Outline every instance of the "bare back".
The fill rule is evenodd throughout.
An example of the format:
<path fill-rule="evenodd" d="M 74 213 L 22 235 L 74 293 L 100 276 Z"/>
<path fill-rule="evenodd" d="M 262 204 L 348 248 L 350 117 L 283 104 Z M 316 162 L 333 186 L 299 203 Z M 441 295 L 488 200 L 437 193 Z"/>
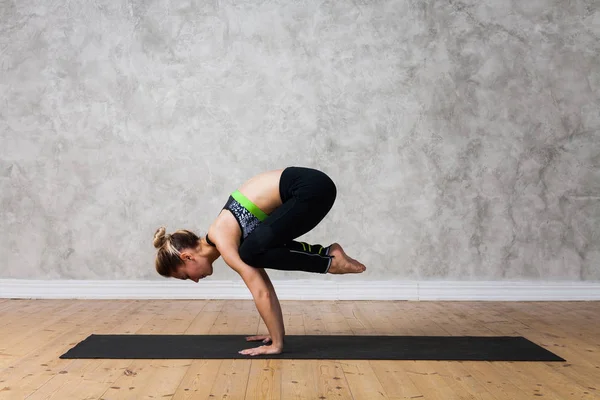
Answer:
<path fill-rule="evenodd" d="M 238 190 L 263 211 L 268 214 L 269 214 L 277 208 L 281 206 L 282 202 L 279 191 L 279 186 L 281 175 L 284 169 L 279 169 L 262 173 L 255 176 L 246 181 Z"/>
<path fill-rule="evenodd" d="M 282 200 L 279 191 L 279 186 L 281 175 L 284 169 L 279 169 L 261 173 L 249 179 L 245 182 L 237 189 L 266 214 L 269 214 L 282 205 Z M 241 230 L 234 216 L 229 210 L 223 209 L 210 227 L 208 232 L 211 237 L 221 237 L 220 233 L 226 232 L 230 234 L 235 234 L 239 237 L 235 240 L 239 243 L 239 238 L 241 235 Z"/>

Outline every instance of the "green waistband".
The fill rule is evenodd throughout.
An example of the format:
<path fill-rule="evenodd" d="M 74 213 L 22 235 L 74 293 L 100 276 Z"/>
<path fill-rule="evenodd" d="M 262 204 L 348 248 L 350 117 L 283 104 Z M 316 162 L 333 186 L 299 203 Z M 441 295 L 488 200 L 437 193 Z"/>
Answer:
<path fill-rule="evenodd" d="M 230 195 L 251 213 L 262 222 L 269 216 L 265 213 L 257 206 L 253 203 L 238 190 L 237 190 Z"/>

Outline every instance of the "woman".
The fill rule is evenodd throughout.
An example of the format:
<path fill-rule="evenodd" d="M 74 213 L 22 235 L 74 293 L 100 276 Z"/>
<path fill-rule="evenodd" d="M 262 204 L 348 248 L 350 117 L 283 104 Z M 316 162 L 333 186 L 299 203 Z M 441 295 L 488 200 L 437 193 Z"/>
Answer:
<path fill-rule="evenodd" d="M 244 355 L 278 354 L 283 351 L 285 333 L 281 308 L 273 286 L 264 269 L 293 270 L 317 273 L 341 274 L 362 272 L 366 269 L 364 265 L 348 256 L 339 244 L 334 243 L 327 247 L 317 244 L 313 245 L 293 240 L 313 229 L 332 208 L 337 193 L 334 182 L 323 172 L 311 168 L 289 167 L 284 169 L 266 172 L 253 177 L 232 193 L 219 215 L 209 228 L 206 236 L 201 238 L 186 230 L 180 230 L 170 235 L 165 235 L 165 228 L 159 228 L 154 237 L 154 245 L 158 250 L 156 261 L 157 272 L 162 276 L 197 281 L 213 274 L 212 264 L 220 255 L 226 263 L 240 275 L 251 292 L 257 308 L 268 330 L 269 335 L 247 337 L 249 341 L 262 340 L 265 345 L 240 351 Z"/>

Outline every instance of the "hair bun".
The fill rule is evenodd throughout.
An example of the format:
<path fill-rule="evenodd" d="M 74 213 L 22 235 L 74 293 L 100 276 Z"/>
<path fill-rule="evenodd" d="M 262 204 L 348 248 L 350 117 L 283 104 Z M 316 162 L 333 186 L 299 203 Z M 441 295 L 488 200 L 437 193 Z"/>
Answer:
<path fill-rule="evenodd" d="M 164 227 L 160 227 L 156 232 L 154 236 L 153 244 L 156 249 L 160 248 L 164 245 L 167 240 L 167 238 L 165 234 L 166 232 L 166 228 Z"/>

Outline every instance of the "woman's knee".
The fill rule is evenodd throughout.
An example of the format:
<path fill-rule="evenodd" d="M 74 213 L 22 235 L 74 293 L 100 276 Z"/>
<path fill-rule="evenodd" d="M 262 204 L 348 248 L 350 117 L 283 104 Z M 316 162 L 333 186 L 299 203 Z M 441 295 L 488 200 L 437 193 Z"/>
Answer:
<path fill-rule="evenodd" d="M 334 200 L 335 201 L 337 194 L 337 188 L 334 181 L 330 178 L 329 179 L 329 191 L 328 189 L 329 196 L 333 204 Z"/>
<path fill-rule="evenodd" d="M 329 176 L 325 175 L 325 178 L 321 186 L 321 193 L 323 198 L 323 202 L 330 208 L 332 207 L 337 195 L 337 188 L 333 180 Z"/>

